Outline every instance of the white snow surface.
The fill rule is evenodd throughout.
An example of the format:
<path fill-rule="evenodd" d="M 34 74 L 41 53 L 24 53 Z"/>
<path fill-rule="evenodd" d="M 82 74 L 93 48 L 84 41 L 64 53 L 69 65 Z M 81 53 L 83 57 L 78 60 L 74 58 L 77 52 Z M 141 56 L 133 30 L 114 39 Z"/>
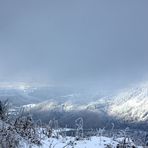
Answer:
<path fill-rule="evenodd" d="M 111 145 L 115 148 L 118 143 L 119 142 L 114 141 L 110 138 L 105 137 L 101 136 L 103 137 L 99 137 L 93 136 L 95 137 L 91 137 L 89 140 L 87 139 L 76 141 L 75 141 L 73 137 L 66 137 L 65 139 L 61 138 L 57 139 L 53 138 L 45 138 L 42 142 L 42 146 L 39 147 L 42 148 L 49 148 L 51 145 L 51 148 L 72 148 L 72 144 L 71 146 L 70 141 L 73 142 L 74 142 L 74 148 L 105 148 L 107 144 L 108 145 L 112 144 Z M 35 146 L 35 145 L 31 148 L 37 148 L 40 146 Z M 24 148 L 28 148 L 28 145 L 24 145 Z"/>
<path fill-rule="evenodd" d="M 116 148 L 117 144 L 119 144 L 123 139 L 122 137 L 114 140 L 112 138 L 101 136 L 100 137 L 96 136 L 91 137 L 88 139 L 84 138 L 83 140 L 76 141 L 74 137 L 68 137 L 68 136 L 64 138 L 61 136 L 60 135 L 59 139 L 53 138 L 49 138 L 45 137 L 42 141 L 42 145 L 40 146 L 34 145 L 33 144 L 31 148 L 106 148 L 107 146 L 111 146 L 112 148 Z M 30 148 L 28 144 L 26 143 L 22 143 L 22 148 Z M 130 138 L 130 140 L 132 145 L 134 145 L 134 144 Z M 137 146 L 137 148 L 142 148 L 142 146 Z M 73 143 L 73 145 L 71 144 L 69 143 Z"/>

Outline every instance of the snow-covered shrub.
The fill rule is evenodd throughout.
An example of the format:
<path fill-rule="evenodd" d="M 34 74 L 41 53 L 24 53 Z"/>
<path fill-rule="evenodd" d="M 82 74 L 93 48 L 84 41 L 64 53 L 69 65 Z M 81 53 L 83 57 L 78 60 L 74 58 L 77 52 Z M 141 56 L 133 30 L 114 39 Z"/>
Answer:
<path fill-rule="evenodd" d="M 26 140 L 24 141 L 28 141 L 29 144 L 33 144 L 32 143 L 37 145 L 41 145 L 41 141 L 40 136 L 38 133 L 39 128 L 36 128 L 36 125 L 33 120 L 31 115 L 29 114 L 24 114 L 22 110 L 21 111 L 18 115 L 12 115 L 8 116 L 9 114 L 9 104 L 7 100 L 5 101 L 0 101 L 0 147 L 5 148 L 11 148 L 20 147 L 19 142 L 20 144 L 20 138 Z M 13 116 L 13 118 L 9 118 L 7 117 Z"/>
<path fill-rule="evenodd" d="M 19 142 L 20 138 L 17 133 L 15 129 L 16 128 L 10 125 L 11 124 L 6 123 L 8 119 L 8 117 L 9 105 L 8 100 L 2 101 L 0 99 L 0 147 L 5 148 L 12 148 L 19 147 Z"/>
<path fill-rule="evenodd" d="M 47 124 L 43 130 L 43 134 L 49 138 L 52 136 L 52 121 L 50 121 L 48 125 Z"/>
<path fill-rule="evenodd" d="M 83 139 L 83 135 L 84 137 L 83 132 L 83 118 L 81 117 L 75 120 L 76 130 L 76 140 L 78 140 Z"/>
<path fill-rule="evenodd" d="M 40 139 L 38 132 L 38 129 L 37 129 L 35 124 L 33 120 L 31 115 L 22 115 L 24 116 L 20 116 L 17 118 L 16 119 L 14 123 L 14 126 L 17 133 L 22 137 L 31 143 L 33 143 L 39 145 L 41 144 Z"/>
<path fill-rule="evenodd" d="M 0 99 L 0 119 L 2 120 L 6 120 L 8 116 L 9 104 L 8 100 L 2 101 Z"/>
<path fill-rule="evenodd" d="M 20 147 L 19 140 L 20 142 L 21 138 L 17 133 L 14 127 L 5 123 L 2 121 L 0 121 L 1 125 L 0 126 L 0 147 L 5 148 L 15 148 Z"/>

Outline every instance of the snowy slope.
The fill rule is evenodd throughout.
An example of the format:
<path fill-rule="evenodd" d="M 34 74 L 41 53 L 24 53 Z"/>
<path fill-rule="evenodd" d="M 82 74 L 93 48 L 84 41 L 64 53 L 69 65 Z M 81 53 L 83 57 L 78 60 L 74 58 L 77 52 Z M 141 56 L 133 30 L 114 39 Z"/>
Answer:
<path fill-rule="evenodd" d="M 51 145 L 53 146 L 51 147 L 58 148 L 62 148 L 67 147 L 72 148 L 72 147 L 74 143 L 74 147 L 77 148 L 105 148 L 107 144 L 108 145 L 112 145 L 113 147 L 117 147 L 115 146 L 119 143 L 114 141 L 110 138 L 104 137 L 91 137 L 90 140 L 84 140 L 78 141 L 74 141 L 74 138 L 69 137 L 68 136 L 66 141 L 64 141 L 61 139 L 54 139 L 52 138 L 48 140 L 47 138 L 43 143 L 42 148 L 48 148 L 50 144 Z M 34 146 L 34 148 L 37 148 L 37 146 Z"/>
<path fill-rule="evenodd" d="M 77 148 L 106 148 L 108 146 L 113 146 L 111 147 L 116 148 L 117 144 L 118 144 L 123 141 L 123 138 L 118 139 L 114 140 L 111 138 L 106 137 L 102 136 L 100 137 L 92 136 L 94 137 L 90 137 L 89 141 L 88 139 L 81 140 L 79 141 L 75 141 L 73 137 L 67 137 L 63 139 L 62 137 L 58 139 L 52 138 L 44 138 L 46 139 L 42 140 L 42 144 L 41 146 L 33 145 L 32 144 L 32 148 L 40 148 L 38 147 L 43 148 L 74 148 L 72 147 Z M 22 148 L 29 148 L 29 145 L 26 143 L 22 143 Z M 130 144 L 133 145 L 135 144 L 130 140 L 131 141 Z"/>
<path fill-rule="evenodd" d="M 125 90 L 120 92 L 120 93 L 115 96 L 109 95 L 111 96 L 105 96 L 101 94 L 97 93 L 96 94 L 83 92 L 84 93 L 76 92 L 75 92 L 66 88 L 61 89 L 63 88 L 43 87 L 37 87 L 39 88 L 33 87 L 22 87 L 22 85 L 19 89 L 13 88 L 0 88 L 0 96 L 3 100 L 7 98 L 14 103 L 17 104 L 17 102 L 22 105 L 27 105 L 23 107 L 30 108 L 34 108 L 41 111 L 55 110 L 55 109 L 60 111 L 66 110 L 64 111 L 77 110 L 90 110 L 90 111 L 106 113 L 111 116 L 113 116 L 119 118 L 131 120 L 136 121 L 147 121 L 148 119 L 148 83 L 144 83 Z M 84 100 L 82 102 L 78 101 L 80 100 Z"/>
<path fill-rule="evenodd" d="M 139 121 L 144 121 L 148 120 L 148 84 L 143 84 L 138 87 L 133 88 L 125 91 L 121 93 L 115 97 L 113 99 L 111 104 L 109 108 L 110 114 L 115 116 L 118 117 L 130 120 Z"/>
<path fill-rule="evenodd" d="M 16 132 L 11 132 L 11 136 L 17 138 L 15 139 L 19 140 L 19 147 L 22 148 L 31 148 L 29 147 L 36 148 L 104 148 L 109 147 L 116 148 L 117 144 L 122 144 L 125 138 L 124 137 L 116 138 L 101 136 L 100 135 L 88 137 L 86 138 L 81 138 L 80 140 L 76 140 L 76 139 L 77 138 L 73 137 L 66 136 L 66 134 L 65 132 L 65 136 L 60 134 L 59 131 L 67 131 L 71 129 L 64 129 L 52 130 L 51 138 L 50 136 L 48 139 L 47 135 L 45 135 L 42 129 L 45 129 L 43 128 L 39 128 L 37 133 L 39 134 L 41 145 L 36 145 L 32 143 L 24 137 L 20 137 L 20 135 Z M 10 134 L 10 128 L 7 128 L 8 126 L 10 127 L 10 125 L 5 123 L 0 120 L 0 130 L 4 129 L 4 125 L 5 125 L 5 129 L 7 129 L 7 134 Z M 130 138 L 126 138 L 126 143 L 130 146 L 136 146 Z M 2 138 L 1 136 L 5 136 L 6 134 L 1 134 L 0 133 L 0 138 Z M 15 131 L 15 129 L 13 128 L 14 130 L 12 131 Z M 1 148 L 1 144 L 0 142 L 0 146 Z M 56 138 L 55 136 L 56 134 Z"/>
<path fill-rule="evenodd" d="M 121 92 L 115 96 L 109 96 L 101 98 L 98 97 L 98 100 L 90 102 L 81 103 L 75 102 L 68 100 L 64 99 L 66 100 L 62 102 L 57 100 L 52 99 L 45 101 L 41 102 L 43 103 L 34 104 L 30 105 L 32 109 L 34 109 L 42 111 L 55 110 L 55 109 L 61 111 L 71 111 L 78 110 L 76 111 L 83 110 L 87 110 L 100 113 L 100 112 L 108 114 L 108 115 L 113 117 L 120 118 L 128 120 L 137 121 L 147 121 L 148 119 L 148 83 L 147 83 L 131 88 L 127 89 Z M 72 98 L 74 99 L 74 95 L 73 94 Z M 71 96 L 69 96 L 70 98 L 71 98 Z"/>

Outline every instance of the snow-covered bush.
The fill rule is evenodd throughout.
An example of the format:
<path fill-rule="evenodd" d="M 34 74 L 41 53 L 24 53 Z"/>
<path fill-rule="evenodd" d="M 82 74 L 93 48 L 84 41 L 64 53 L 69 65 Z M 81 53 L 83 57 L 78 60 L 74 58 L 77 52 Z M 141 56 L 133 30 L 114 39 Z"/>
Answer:
<path fill-rule="evenodd" d="M 0 121 L 0 147 L 5 148 L 15 148 L 20 147 L 20 143 L 18 142 L 22 139 L 21 138 L 17 133 L 14 127 L 10 125 L 5 123 L 2 121 Z"/>
<path fill-rule="evenodd" d="M 48 125 L 47 124 L 43 130 L 43 134 L 49 138 L 52 136 L 52 121 L 50 121 Z"/>
<path fill-rule="evenodd" d="M 9 104 L 8 100 L 2 101 L 0 99 L 0 119 L 2 120 L 6 120 L 8 116 Z"/>
<path fill-rule="evenodd" d="M 83 139 L 83 135 L 84 137 L 83 132 L 83 119 L 81 116 L 79 119 L 78 117 L 75 121 L 76 129 L 76 140 L 78 140 Z"/>
<path fill-rule="evenodd" d="M 15 129 L 18 134 L 26 140 L 30 142 L 31 143 L 33 143 L 39 145 L 41 144 L 40 139 L 38 132 L 38 129 L 37 129 L 35 124 L 33 120 L 31 115 L 22 115 L 24 116 L 19 116 L 19 117 L 15 119 L 14 126 Z"/>
<path fill-rule="evenodd" d="M 5 148 L 11 148 L 20 147 L 19 142 L 20 144 L 20 139 L 24 139 L 26 141 L 30 144 L 42 145 L 41 144 L 41 140 L 40 136 L 38 132 L 39 128 L 36 128 L 36 125 L 32 118 L 33 117 L 29 114 L 24 114 L 22 111 L 16 116 L 17 115 L 13 116 L 12 114 L 13 118 L 8 118 L 9 112 L 8 112 L 9 110 L 8 101 L 0 101 L 0 147 Z"/>

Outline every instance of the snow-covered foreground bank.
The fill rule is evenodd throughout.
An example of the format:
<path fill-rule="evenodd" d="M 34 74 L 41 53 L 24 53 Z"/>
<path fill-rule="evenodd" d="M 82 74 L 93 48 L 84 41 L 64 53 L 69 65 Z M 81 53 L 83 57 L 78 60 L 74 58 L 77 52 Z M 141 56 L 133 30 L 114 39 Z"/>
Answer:
<path fill-rule="evenodd" d="M 92 137 L 88 140 L 84 139 L 84 140 L 75 141 L 74 138 L 68 137 L 65 138 L 67 139 L 56 139 L 52 138 L 48 140 L 49 139 L 47 139 L 43 141 L 43 145 L 40 147 L 45 148 L 49 148 L 51 145 L 51 148 L 74 148 L 72 147 L 77 148 L 100 148 L 98 147 L 102 148 L 107 146 L 108 145 L 112 145 L 114 148 L 119 143 L 112 140 L 110 139 L 112 138 L 102 137 Z M 37 146 L 34 146 L 34 148 L 37 148 Z"/>
<path fill-rule="evenodd" d="M 130 137 L 128 133 L 128 128 L 124 129 L 126 130 L 122 130 L 117 134 L 104 134 L 102 133 L 106 130 L 103 128 L 104 129 L 99 128 L 94 131 L 92 130 L 90 134 L 84 132 L 83 125 L 83 118 L 81 117 L 75 120 L 75 129 L 63 128 L 59 128 L 58 124 L 58 120 L 54 120 L 49 122 L 49 124 L 44 125 L 40 120 L 36 122 L 35 122 L 30 114 L 23 114 L 23 110 L 19 115 L 15 116 L 11 116 L 14 118 L 7 117 L 5 113 L 4 106 L 7 110 L 7 104 L 4 102 L 5 103 L 0 106 L 2 107 L 1 111 L 0 128 L 0 148 L 124 148 L 137 148 L 137 147 L 129 137 Z M 119 138 L 114 139 L 116 138 L 115 137 L 121 137 Z M 109 137 L 107 136 L 112 136 L 113 137 Z M 106 137 L 103 136 L 106 135 Z"/>
<path fill-rule="evenodd" d="M 27 134 L 28 133 L 25 131 L 20 132 L 19 130 L 18 133 L 15 129 L 15 127 L 10 126 L 10 125 L 3 122 L 0 122 L 1 123 L 0 125 L 1 129 L 0 136 L 1 141 L 0 142 L 0 148 L 8 148 L 13 145 L 15 147 L 15 142 L 17 146 L 16 147 L 23 148 L 118 148 L 124 144 L 125 148 L 137 148 L 141 147 L 136 146 L 130 138 L 126 138 L 122 137 L 115 139 L 116 138 L 112 138 L 101 136 L 95 135 L 97 136 L 92 136 L 85 138 L 81 138 L 83 137 L 76 138 L 77 136 L 74 137 L 66 136 L 66 132 L 65 134 L 62 134 L 62 133 L 71 129 L 68 129 L 52 130 L 52 133 L 50 129 L 46 128 L 37 128 L 32 131 L 33 132 L 30 131 L 28 135 L 25 136 L 21 133 L 23 132 Z M 34 134 L 32 133 L 36 132 L 36 134 Z M 30 129 L 28 127 L 28 129 L 27 131 Z M 61 133 L 60 133 L 59 131 L 61 131 Z M 18 142 L 18 146 L 17 144 Z"/>
<path fill-rule="evenodd" d="M 52 130 L 49 128 L 33 128 L 35 129 L 28 128 L 24 131 L 20 132 L 21 131 L 17 131 L 16 127 L 12 126 L 1 121 L 0 124 L 1 129 L 0 132 L 0 148 L 8 148 L 11 146 L 22 148 L 119 148 L 119 146 L 125 146 L 125 148 L 139 148 L 140 146 L 139 147 L 135 145 L 131 139 L 126 136 L 126 138 L 122 137 L 118 138 L 112 138 L 98 135 L 85 138 L 77 136 L 74 137 L 66 136 L 66 132 L 72 129 L 64 129 Z M 23 134 L 27 134 L 26 136 Z M 35 132 L 36 134 L 33 133 Z"/>
<path fill-rule="evenodd" d="M 32 148 L 116 148 L 119 143 L 120 145 L 122 141 L 123 143 L 123 138 L 121 138 L 113 140 L 112 138 L 104 137 L 103 136 L 99 137 L 93 136 L 88 139 L 84 139 L 82 140 L 76 141 L 74 137 L 68 137 L 64 138 L 60 137 L 59 139 L 53 138 L 46 138 L 43 140 L 42 141 L 42 145 L 40 146 L 32 145 Z M 131 141 L 133 140 L 130 140 L 128 141 L 130 145 L 128 146 L 135 146 L 133 142 Z M 24 143 L 23 146 L 23 148 L 30 148 L 28 144 Z M 138 148 L 142 148 L 142 146 L 137 146 Z"/>

